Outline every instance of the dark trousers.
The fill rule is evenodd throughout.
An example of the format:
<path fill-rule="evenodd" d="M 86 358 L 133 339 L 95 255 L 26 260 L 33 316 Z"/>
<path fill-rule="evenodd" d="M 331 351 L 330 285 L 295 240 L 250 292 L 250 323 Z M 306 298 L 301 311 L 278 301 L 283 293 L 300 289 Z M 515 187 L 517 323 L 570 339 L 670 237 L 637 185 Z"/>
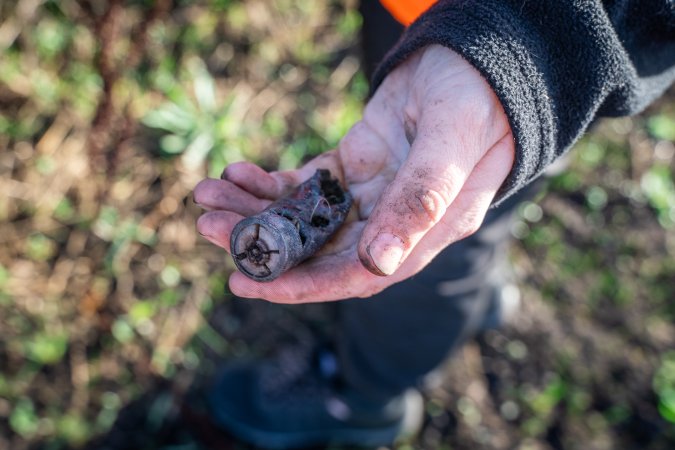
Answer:
<path fill-rule="evenodd" d="M 523 200 L 532 196 L 536 189 L 532 187 L 508 200 L 499 207 L 490 210 L 480 230 L 473 235 L 448 247 L 421 273 L 370 298 L 346 300 L 338 303 L 337 349 L 343 376 L 349 384 L 376 396 L 390 396 L 417 384 L 428 374 L 437 367 L 465 340 L 487 325 L 493 326 L 500 322 L 501 294 L 507 264 L 506 253 L 514 209 Z M 388 15 L 377 1 L 365 0 L 360 7 L 364 22 L 363 31 L 364 67 L 369 73 L 399 37 L 403 28 Z"/>

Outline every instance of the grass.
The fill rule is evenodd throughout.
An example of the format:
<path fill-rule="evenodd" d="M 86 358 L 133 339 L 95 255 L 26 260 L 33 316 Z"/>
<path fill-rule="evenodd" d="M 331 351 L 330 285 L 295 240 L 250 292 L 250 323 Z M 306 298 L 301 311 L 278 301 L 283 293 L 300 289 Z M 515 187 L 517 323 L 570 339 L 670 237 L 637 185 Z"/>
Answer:
<path fill-rule="evenodd" d="M 170 380 L 175 391 L 189 384 L 196 374 L 208 374 L 221 358 L 269 352 L 271 337 L 246 338 L 225 289 L 231 265 L 224 254 L 195 235 L 194 224 L 199 212 L 191 200 L 191 189 L 203 176 L 218 176 L 226 164 L 246 158 L 269 168 L 289 168 L 333 146 L 359 117 L 368 84 L 359 68 L 356 39 L 361 22 L 353 2 L 302 0 L 107 2 L 37 0 L 31 9 L 22 2 L 0 3 L 0 188 L 0 343 L 0 448 L 76 448 L 109 431 L 122 407 Z M 447 371 L 448 383 L 429 393 L 424 433 L 399 448 L 578 448 L 581 441 L 593 448 L 664 448 L 675 444 L 673 385 L 675 234 L 675 102 L 671 93 L 641 116 L 599 123 L 571 152 L 568 169 L 546 181 L 546 195 L 522 206 L 513 229 L 512 261 L 523 292 L 524 312 L 513 327 L 489 333 L 467 346 Z M 157 430 L 172 407 L 159 395 L 147 420 Z"/>

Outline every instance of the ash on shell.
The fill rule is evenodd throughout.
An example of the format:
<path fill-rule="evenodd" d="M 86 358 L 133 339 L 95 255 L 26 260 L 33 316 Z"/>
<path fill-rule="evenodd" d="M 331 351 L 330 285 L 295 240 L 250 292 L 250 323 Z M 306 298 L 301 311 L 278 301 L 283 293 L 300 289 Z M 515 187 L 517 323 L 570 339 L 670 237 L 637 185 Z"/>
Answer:
<path fill-rule="evenodd" d="M 353 201 L 349 192 L 343 189 L 337 179 L 332 178 L 330 171 L 323 169 L 318 169 L 313 176 L 295 188 L 291 194 L 276 201 L 260 213 L 242 220 L 234 228 L 230 240 L 232 254 L 235 264 L 242 273 L 255 281 L 271 281 L 317 252 L 344 223 Z"/>

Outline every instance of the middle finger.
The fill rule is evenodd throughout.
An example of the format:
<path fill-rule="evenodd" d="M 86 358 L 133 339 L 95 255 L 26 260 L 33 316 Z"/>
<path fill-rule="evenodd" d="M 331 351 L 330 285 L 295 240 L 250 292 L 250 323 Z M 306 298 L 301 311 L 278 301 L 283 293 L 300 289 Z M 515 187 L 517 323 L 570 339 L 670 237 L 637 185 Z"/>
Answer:
<path fill-rule="evenodd" d="M 211 179 L 204 179 L 194 188 L 194 201 L 203 208 L 207 210 L 225 210 L 234 212 L 244 216 L 249 216 L 259 212 L 269 205 L 271 201 L 266 199 L 262 199 L 255 196 L 227 180 Z"/>

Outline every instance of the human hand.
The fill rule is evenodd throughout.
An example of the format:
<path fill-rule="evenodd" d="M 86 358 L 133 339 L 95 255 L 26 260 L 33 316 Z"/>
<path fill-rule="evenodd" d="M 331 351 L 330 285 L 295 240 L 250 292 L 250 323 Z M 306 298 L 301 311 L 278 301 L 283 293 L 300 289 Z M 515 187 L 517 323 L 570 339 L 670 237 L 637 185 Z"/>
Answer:
<path fill-rule="evenodd" d="M 342 140 L 336 150 L 323 154 L 297 170 L 267 173 L 251 163 L 237 163 L 226 167 L 221 180 L 204 179 L 194 190 L 194 200 L 208 211 L 199 218 L 197 228 L 207 239 L 229 251 L 230 234 L 235 224 L 244 217 L 258 212 L 313 174 L 317 168 L 325 168 L 342 179 L 354 197 L 356 213 L 318 254 L 271 282 L 258 283 L 235 271 L 230 278 L 230 290 L 240 297 L 259 298 L 282 303 L 316 302 L 370 296 L 420 271 L 444 248 L 478 229 L 496 193 L 511 169 L 514 159 L 514 145 L 507 118 L 498 99 L 482 76 L 458 54 L 444 47 L 433 45 L 417 52 L 387 76 L 365 108 L 363 117 Z"/>

